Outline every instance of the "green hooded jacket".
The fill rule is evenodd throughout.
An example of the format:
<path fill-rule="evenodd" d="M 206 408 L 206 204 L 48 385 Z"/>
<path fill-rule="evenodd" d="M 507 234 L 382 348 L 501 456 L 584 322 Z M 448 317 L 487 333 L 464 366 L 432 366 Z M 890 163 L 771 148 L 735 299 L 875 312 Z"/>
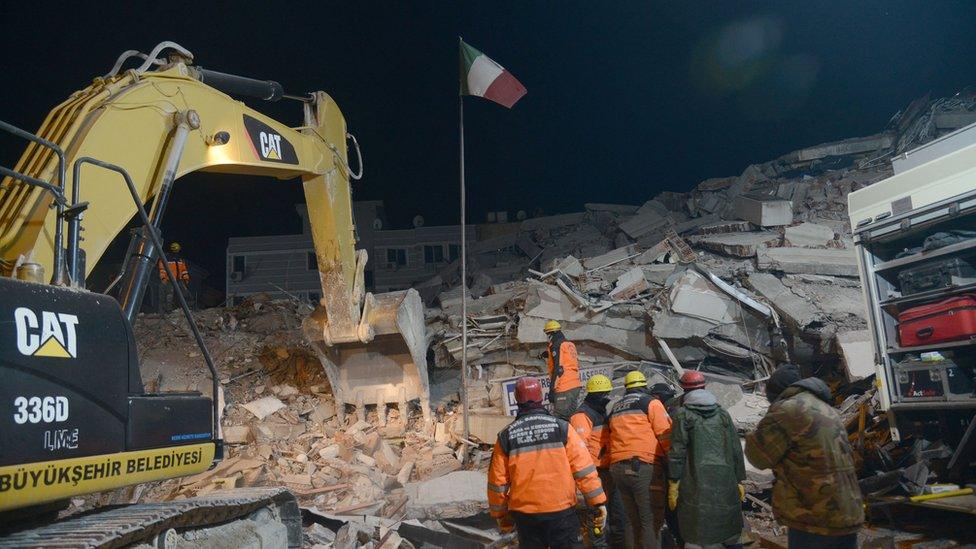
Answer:
<path fill-rule="evenodd" d="M 688 542 L 698 545 L 717 544 L 740 534 L 743 528 L 741 505 L 737 485 L 745 479 L 744 461 L 739 437 L 728 413 L 717 404 L 714 395 L 706 390 L 696 390 L 685 394 L 683 404 L 672 418 L 671 446 L 669 453 L 669 480 L 680 480 L 677 513 L 682 537 Z"/>
<path fill-rule="evenodd" d="M 814 534 L 837 536 L 857 532 L 864 520 L 862 499 L 855 472 L 851 448 L 846 431 L 836 410 L 829 403 L 831 390 L 818 378 L 807 378 L 788 386 L 771 406 L 755 431 L 747 435 L 745 453 L 751 463 L 759 469 L 771 468 L 775 474 L 772 505 L 777 520 L 788 527 Z"/>

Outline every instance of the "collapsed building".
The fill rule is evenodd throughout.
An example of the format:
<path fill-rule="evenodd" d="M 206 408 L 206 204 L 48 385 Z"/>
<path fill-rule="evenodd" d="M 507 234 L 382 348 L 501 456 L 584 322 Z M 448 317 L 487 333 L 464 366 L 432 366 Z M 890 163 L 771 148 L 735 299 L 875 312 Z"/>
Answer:
<path fill-rule="evenodd" d="M 976 99 L 970 95 L 932 101 L 924 97 L 894 116 L 883 133 L 806 148 L 746 169 L 738 176 L 704 180 L 687 193 L 662 192 L 639 206 L 590 203 L 580 212 L 522 220 L 516 228 L 470 244 L 464 294 L 458 261 L 451 261 L 434 276 L 413 284 L 424 298 L 434 424 L 424 424 L 418 409 L 372 409 L 364 418 L 342 413 L 313 354 L 297 329 L 307 306 L 301 299 L 273 300 L 257 293 L 228 308 L 204 310 L 197 315 L 222 377 L 223 436 L 229 447 L 227 459 L 209 472 L 117 496 L 108 504 L 137 498 L 178 499 L 230 487 L 284 485 L 300 498 L 309 545 L 352 547 L 445 546 L 462 540 L 470 546 L 496 546 L 503 541 L 486 515 L 485 473 L 495 433 L 510 421 L 509 387 L 515 376 L 545 373 L 545 320 L 556 319 L 577 347 L 582 370 L 619 376 L 636 367 L 658 380 L 673 383 L 682 368 L 700 369 L 742 433 L 754 428 L 768 405 L 761 391 L 763 381 L 780 362 L 797 362 L 806 374 L 828 379 L 838 398 L 838 409 L 860 452 L 857 463 L 866 477 L 879 469 L 877 456 L 896 456 L 882 419 L 872 414 L 874 361 L 847 213 L 847 194 L 890 176 L 892 157 L 976 119 Z M 207 385 L 167 363 L 175 353 L 195 357 L 183 321 L 175 315 L 142 318 L 136 327 L 144 362 L 158 366 L 157 387 L 209 390 Z M 750 522 L 760 538 L 778 533 L 763 492 L 771 486 L 771 473 L 749 468 Z M 468 403 L 471 436 L 464 438 L 458 381 L 463 353 L 469 366 Z M 173 338 L 161 338 L 158 323 L 181 327 Z M 467 322 L 468 346 L 462 350 L 461 323 Z"/>

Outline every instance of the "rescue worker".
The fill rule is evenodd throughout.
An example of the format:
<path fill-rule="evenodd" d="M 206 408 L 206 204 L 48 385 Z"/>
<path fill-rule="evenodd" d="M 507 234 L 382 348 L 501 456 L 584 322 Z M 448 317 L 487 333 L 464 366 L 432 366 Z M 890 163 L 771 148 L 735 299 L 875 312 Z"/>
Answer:
<path fill-rule="evenodd" d="M 576 410 L 579 397 L 582 387 L 579 373 L 579 369 L 576 346 L 566 339 L 561 330 L 561 325 L 556 320 L 548 320 L 544 326 L 544 332 L 548 338 L 547 357 L 548 370 L 550 377 L 550 401 L 554 415 L 567 421 Z"/>
<path fill-rule="evenodd" d="M 610 432 L 610 451 L 611 473 L 616 489 L 620 491 L 628 517 L 630 527 L 627 532 L 626 544 L 628 548 L 639 546 L 645 549 L 657 549 L 658 537 L 651 498 L 651 487 L 663 477 L 663 457 L 668 451 L 671 421 L 662 403 L 646 392 L 647 379 L 640 371 L 631 371 L 625 375 L 625 395 L 613 405 L 609 418 Z"/>
<path fill-rule="evenodd" d="M 177 284 L 180 284 L 184 294 L 188 296 L 188 287 L 190 280 L 189 271 L 186 263 L 181 254 L 182 247 L 179 242 L 174 241 L 169 244 L 167 256 L 167 263 L 177 279 Z M 171 281 L 161 259 L 158 263 L 158 268 L 161 285 L 161 305 L 166 308 L 166 312 L 179 307 L 179 303 L 174 293 L 178 290 Z"/>
<path fill-rule="evenodd" d="M 606 422 L 606 414 L 612 388 L 611 380 L 606 376 L 597 373 L 589 379 L 586 386 L 586 397 L 576 413 L 570 419 L 570 423 L 580 437 L 585 442 L 594 463 L 597 467 L 597 471 L 608 500 L 608 528 L 602 539 L 609 539 L 610 546 L 616 548 L 624 546 L 624 534 L 627 524 L 620 493 L 615 489 L 610 471 L 609 450 L 610 430 Z M 593 540 L 594 545 L 598 545 L 598 540 Z"/>
<path fill-rule="evenodd" d="M 487 491 L 490 513 L 496 520 L 503 534 L 517 529 L 520 548 L 582 548 L 581 526 L 576 510 L 577 486 L 588 505 L 595 508 L 594 524 L 604 529 L 607 520 L 606 497 L 595 467 L 584 442 L 566 421 L 552 416 L 544 409 L 542 386 L 536 378 L 521 378 L 516 382 L 515 396 L 519 409 L 517 418 L 499 433 L 493 451 L 489 469 Z"/>
<path fill-rule="evenodd" d="M 704 377 L 698 371 L 687 371 L 681 378 L 682 387 L 686 390 L 682 404 L 672 417 L 671 446 L 668 455 L 668 507 L 677 514 L 685 547 L 720 549 L 724 547 L 741 548 L 740 537 L 743 527 L 741 504 L 745 492 L 741 483 L 745 478 L 744 458 L 738 435 L 729 413 L 718 405 L 715 396 L 704 388 Z"/>
<path fill-rule="evenodd" d="M 786 364 L 776 370 L 766 383 L 766 394 L 771 405 L 755 431 L 746 436 L 745 455 L 757 469 L 771 468 L 775 476 L 772 505 L 776 519 L 788 527 L 789 548 L 856 548 L 857 534 L 864 520 L 861 492 L 855 474 L 852 451 L 845 427 L 831 403 L 830 388 L 821 380 L 812 376 L 803 380 L 796 365 Z"/>
<path fill-rule="evenodd" d="M 674 547 L 683 547 L 677 520 L 674 511 L 668 508 L 666 504 L 667 494 L 666 482 L 668 469 L 667 459 L 663 459 L 663 471 L 658 481 L 652 487 L 652 505 L 654 510 L 655 524 L 655 530 L 660 531 L 663 525 L 667 524 L 667 531 L 673 541 Z M 673 416 L 680 403 L 672 386 L 666 383 L 656 383 L 648 388 L 648 392 L 651 396 L 659 400 L 664 406 L 669 416 Z M 662 532 L 662 544 L 666 545 L 667 541 Z"/>

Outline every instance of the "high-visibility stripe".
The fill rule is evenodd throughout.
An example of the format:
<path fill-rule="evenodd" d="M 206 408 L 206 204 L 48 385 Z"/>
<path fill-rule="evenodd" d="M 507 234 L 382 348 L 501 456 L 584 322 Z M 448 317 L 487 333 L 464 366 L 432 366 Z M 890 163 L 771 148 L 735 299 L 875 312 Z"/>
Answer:
<path fill-rule="evenodd" d="M 595 471 L 596 469 L 594 465 L 591 465 L 579 471 L 573 473 L 574 478 L 578 479 L 582 478 Z"/>
<path fill-rule="evenodd" d="M 590 492 L 584 494 L 584 497 L 588 500 L 594 499 L 596 497 L 604 493 L 604 491 L 602 487 L 599 488 L 594 490 Z"/>
<path fill-rule="evenodd" d="M 546 443 L 527 446 L 519 448 L 512 448 L 509 453 L 510 456 L 528 452 L 539 451 L 547 449 L 552 449 L 563 448 L 566 446 L 561 442 L 549 442 L 551 443 Z"/>
<path fill-rule="evenodd" d="M 499 493 L 506 493 L 508 490 L 509 486 L 507 485 L 501 485 L 501 486 L 490 483 L 488 483 L 488 489 Z"/>

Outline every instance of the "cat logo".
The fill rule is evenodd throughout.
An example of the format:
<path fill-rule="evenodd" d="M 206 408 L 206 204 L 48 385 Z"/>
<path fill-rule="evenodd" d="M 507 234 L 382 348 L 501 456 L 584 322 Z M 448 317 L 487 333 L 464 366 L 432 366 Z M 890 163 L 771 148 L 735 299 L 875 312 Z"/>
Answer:
<path fill-rule="evenodd" d="M 260 161 L 298 165 L 299 161 L 294 145 L 275 128 L 255 118 L 245 114 L 243 118 L 244 126 L 246 131 L 256 159 Z"/>
<path fill-rule="evenodd" d="M 281 136 L 274 133 L 260 132 L 259 137 L 261 154 L 264 159 L 271 160 L 281 160 Z"/>
<path fill-rule="evenodd" d="M 79 322 L 78 316 L 70 314 L 41 311 L 40 316 L 32 310 L 25 307 L 19 307 L 14 312 L 17 335 L 17 347 L 19 352 L 24 355 L 30 356 L 60 358 L 77 358 L 77 347 L 76 326 Z"/>

